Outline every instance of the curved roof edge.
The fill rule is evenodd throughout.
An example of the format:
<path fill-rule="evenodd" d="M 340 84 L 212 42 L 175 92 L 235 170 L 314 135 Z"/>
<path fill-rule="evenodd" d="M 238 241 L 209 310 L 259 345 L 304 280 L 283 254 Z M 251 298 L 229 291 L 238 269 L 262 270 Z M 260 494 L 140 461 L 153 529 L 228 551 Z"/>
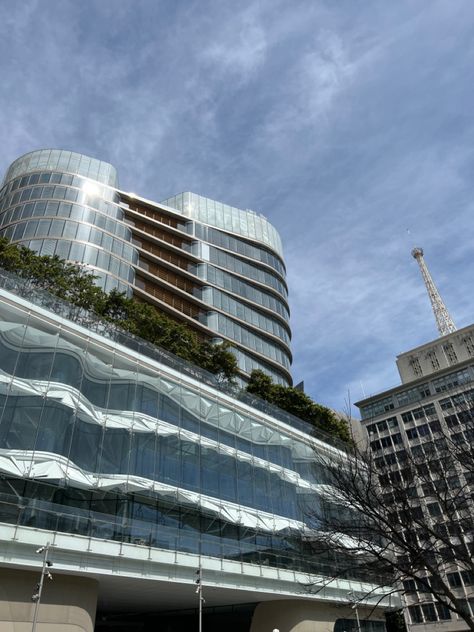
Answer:
<path fill-rule="evenodd" d="M 244 210 L 191 192 L 183 192 L 161 201 L 161 203 L 179 210 L 184 216 L 249 239 L 255 240 L 265 245 L 277 253 L 279 257 L 283 259 L 283 250 L 280 236 L 275 227 L 263 215 L 248 209 Z"/>
<path fill-rule="evenodd" d="M 115 188 L 118 188 L 118 179 L 117 172 L 114 166 L 109 163 L 72 151 L 57 149 L 38 149 L 30 152 L 16 159 L 9 167 L 4 178 L 2 186 L 10 180 L 20 175 L 43 169 L 50 170 L 56 170 L 68 172 L 86 177 Z"/>

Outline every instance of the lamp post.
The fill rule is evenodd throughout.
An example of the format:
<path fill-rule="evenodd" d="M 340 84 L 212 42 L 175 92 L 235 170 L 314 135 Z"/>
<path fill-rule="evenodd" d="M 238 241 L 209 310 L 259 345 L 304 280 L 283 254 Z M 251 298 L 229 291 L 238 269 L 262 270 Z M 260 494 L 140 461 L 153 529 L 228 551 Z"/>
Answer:
<path fill-rule="evenodd" d="M 32 601 L 35 602 L 35 606 L 32 627 L 32 632 L 36 632 L 37 621 L 43 588 L 45 575 L 52 581 L 53 578 L 49 570 L 53 565 L 51 561 L 48 558 L 50 547 L 49 541 L 45 546 L 41 547 L 36 550 L 36 554 L 43 554 L 42 568 L 41 572 L 40 581 L 37 583 L 35 592 L 32 596 Z"/>
<path fill-rule="evenodd" d="M 357 600 L 353 591 L 350 591 L 348 594 L 349 599 L 349 603 L 352 603 L 351 607 L 355 612 L 356 619 L 357 625 L 357 632 L 361 632 L 361 626 L 360 621 L 357 604 Z"/>
<path fill-rule="evenodd" d="M 202 613 L 203 603 L 206 603 L 202 593 L 203 584 L 202 577 L 202 568 L 200 565 L 196 572 L 197 578 L 195 582 L 197 586 L 195 591 L 198 596 L 199 604 L 198 619 L 199 617 L 199 632 L 202 632 Z"/>

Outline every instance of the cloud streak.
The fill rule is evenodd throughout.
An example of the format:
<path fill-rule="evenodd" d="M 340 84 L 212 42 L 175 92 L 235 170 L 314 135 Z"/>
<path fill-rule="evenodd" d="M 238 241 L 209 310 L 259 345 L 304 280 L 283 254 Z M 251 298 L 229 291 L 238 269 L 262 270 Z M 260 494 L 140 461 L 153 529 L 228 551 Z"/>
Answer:
<path fill-rule="evenodd" d="M 308 393 L 327 404 L 342 409 L 349 388 L 355 398 L 396 384 L 395 355 L 435 337 L 436 330 L 418 270 L 409 253 L 414 244 L 423 246 L 430 269 L 459 327 L 473 321 L 470 287 L 474 238 L 473 210 L 474 126 L 471 115 L 474 105 L 474 6 L 467 0 L 452 3 L 403 0 L 393 3 L 304 0 L 245 0 L 237 4 L 209 0 L 185 2 L 64 0 L 47 7 L 35 0 L 0 5 L 2 90 L 0 96 L 1 172 L 19 155 L 39 147 L 63 147 L 108 160 L 118 168 L 122 187 L 158 201 L 185 189 L 264 213 L 279 229 L 285 245 L 291 296 L 295 380 L 304 379 Z"/>

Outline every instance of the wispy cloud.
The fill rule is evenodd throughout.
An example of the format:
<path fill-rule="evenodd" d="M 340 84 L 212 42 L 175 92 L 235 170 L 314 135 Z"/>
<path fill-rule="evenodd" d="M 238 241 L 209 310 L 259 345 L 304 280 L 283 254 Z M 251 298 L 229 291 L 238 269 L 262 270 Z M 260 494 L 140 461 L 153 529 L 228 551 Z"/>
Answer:
<path fill-rule="evenodd" d="M 266 214 L 282 234 L 288 261 L 296 379 L 304 378 L 310 394 L 339 409 L 349 388 L 355 399 L 396 383 L 395 355 L 437 335 L 417 267 L 409 253 L 413 245 L 420 244 L 448 306 L 460 326 L 472 321 L 472 301 L 468 290 L 472 274 L 474 182 L 474 126 L 471 115 L 474 105 L 474 5 L 468 0 L 458 2 L 410 0 L 389 3 L 268 0 L 227 3 L 216 0 L 194 0 L 184 3 L 127 0 L 102 2 L 65 0 L 50 6 L 33 0 L 0 5 L 2 90 L 0 96 L 1 172 L 19 155 L 38 147 L 66 147 L 110 161 L 118 168 L 122 186 L 158 201 L 185 188 Z"/>

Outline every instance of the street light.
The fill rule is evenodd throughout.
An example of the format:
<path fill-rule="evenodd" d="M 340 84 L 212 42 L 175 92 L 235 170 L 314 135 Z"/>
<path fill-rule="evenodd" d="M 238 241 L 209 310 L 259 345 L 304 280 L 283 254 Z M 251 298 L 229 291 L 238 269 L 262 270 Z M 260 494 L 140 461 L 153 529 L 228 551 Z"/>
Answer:
<path fill-rule="evenodd" d="M 45 575 L 50 580 L 54 579 L 49 569 L 54 565 L 48 558 L 49 551 L 51 546 L 49 542 L 44 546 L 36 550 L 36 554 L 43 554 L 42 568 L 41 572 L 40 581 L 36 585 L 34 594 L 32 596 L 32 601 L 35 602 L 35 606 L 32 627 L 32 632 L 36 632 L 37 621 L 43 588 Z"/>
<path fill-rule="evenodd" d="M 352 603 L 351 607 L 355 612 L 356 619 L 357 623 L 357 632 L 361 632 L 361 628 L 360 621 L 357 604 L 357 600 L 353 591 L 348 592 L 349 602 L 350 603 Z M 349 596 L 350 594 L 351 596 L 350 598 Z"/>
<path fill-rule="evenodd" d="M 202 611 L 203 603 L 206 603 L 202 593 L 203 584 L 202 577 L 202 569 L 200 565 L 196 572 L 197 578 L 195 582 L 197 586 L 195 591 L 198 596 L 199 602 L 199 632 L 202 632 Z"/>

